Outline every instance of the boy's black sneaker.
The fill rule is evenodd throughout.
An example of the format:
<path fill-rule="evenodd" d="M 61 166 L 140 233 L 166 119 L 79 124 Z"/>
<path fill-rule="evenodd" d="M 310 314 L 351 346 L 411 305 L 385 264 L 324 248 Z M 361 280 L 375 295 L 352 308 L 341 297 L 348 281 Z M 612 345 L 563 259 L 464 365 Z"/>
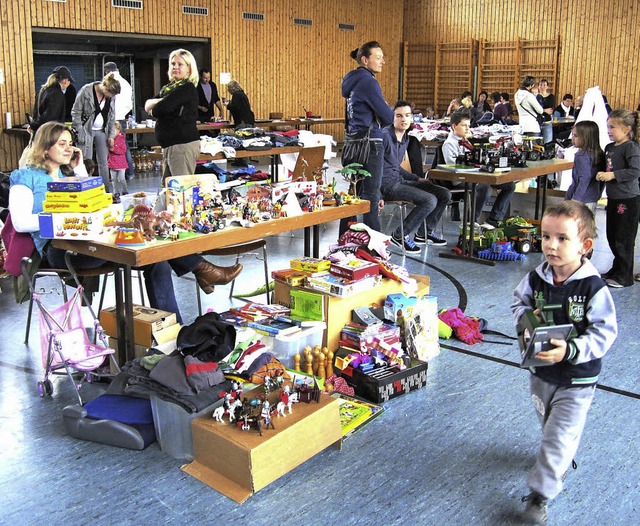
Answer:
<path fill-rule="evenodd" d="M 404 251 L 408 253 L 418 253 L 422 250 L 407 236 L 405 236 L 404 243 Z M 391 240 L 392 243 L 401 248 L 403 248 L 403 244 L 402 240 L 394 235 L 392 235 Z"/>
<path fill-rule="evenodd" d="M 533 492 L 521 499 L 522 501 L 527 503 L 524 511 L 522 517 L 526 524 L 541 525 L 546 525 L 548 520 L 547 507 L 548 500 L 538 493 L 537 492 Z"/>

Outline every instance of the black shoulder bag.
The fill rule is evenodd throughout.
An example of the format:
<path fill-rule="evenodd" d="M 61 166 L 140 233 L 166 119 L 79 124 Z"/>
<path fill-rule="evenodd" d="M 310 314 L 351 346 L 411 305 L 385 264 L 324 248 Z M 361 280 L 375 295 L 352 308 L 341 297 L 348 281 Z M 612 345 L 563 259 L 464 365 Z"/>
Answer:
<path fill-rule="evenodd" d="M 529 114 L 535 117 L 539 125 L 542 125 L 551 121 L 552 117 L 548 113 L 544 112 L 540 114 L 535 114 L 528 109 L 523 106 L 522 106 Z"/>
<path fill-rule="evenodd" d="M 349 132 L 347 105 L 345 101 L 345 134 L 341 157 L 343 167 L 353 163 L 357 163 L 364 166 L 368 162 L 370 151 L 370 132 L 373 125 L 373 120 L 368 129 L 356 132 Z"/>

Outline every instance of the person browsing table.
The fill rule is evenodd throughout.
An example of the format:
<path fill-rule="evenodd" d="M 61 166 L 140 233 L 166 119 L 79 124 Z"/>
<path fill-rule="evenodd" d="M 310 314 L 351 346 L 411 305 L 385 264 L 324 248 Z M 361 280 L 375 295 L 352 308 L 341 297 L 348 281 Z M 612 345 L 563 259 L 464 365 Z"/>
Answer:
<path fill-rule="evenodd" d="M 184 49 L 177 49 L 170 54 L 168 71 L 169 83 L 162 87 L 157 97 L 146 101 L 144 110 L 156 119 L 155 131 L 157 139 L 163 151 L 163 183 L 169 176 L 189 175 L 195 172 L 197 158 L 200 151 L 200 135 L 197 128 L 198 112 L 198 96 L 196 88 L 199 79 L 197 65 L 194 57 L 190 52 Z"/>
<path fill-rule="evenodd" d="M 81 148 L 73 147 L 71 133 L 63 123 L 49 122 L 40 127 L 34 136 L 33 145 L 25 167 L 14 171 L 10 177 L 9 209 L 16 232 L 30 232 L 39 255 L 53 268 L 66 268 L 64 257 L 65 251 L 54 247 L 49 239 L 41 238 L 38 213 L 42 211 L 48 182 L 65 178 L 61 168 L 69 165 L 77 176 L 86 176 Z M 172 269 L 180 276 L 189 272 L 193 273 L 200 287 L 207 293 L 213 292 L 214 285 L 230 283 L 241 271 L 243 265 L 237 264 L 231 267 L 217 267 L 198 255 L 190 255 L 152 264 L 142 268 L 145 278 L 145 283 L 150 305 L 155 308 L 176 313 L 179 320 L 181 319 L 175 295 L 171 274 Z M 72 257 L 73 266 L 78 269 L 100 268 L 109 262 L 91 256 L 77 255 Z"/>

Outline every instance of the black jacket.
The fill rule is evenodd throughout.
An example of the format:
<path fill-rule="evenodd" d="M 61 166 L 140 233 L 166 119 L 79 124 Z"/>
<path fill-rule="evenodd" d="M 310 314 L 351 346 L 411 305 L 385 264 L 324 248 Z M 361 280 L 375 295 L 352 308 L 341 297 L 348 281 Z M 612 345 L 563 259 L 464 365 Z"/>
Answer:
<path fill-rule="evenodd" d="M 232 116 L 235 128 L 251 127 L 255 127 L 255 117 L 250 105 L 249 99 L 244 91 L 240 91 L 233 94 L 231 100 L 227 106 L 228 109 Z"/>
<path fill-rule="evenodd" d="M 211 121 L 214 115 L 214 110 L 216 102 L 220 101 L 217 85 L 213 82 L 209 83 L 211 87 L 211 100 L 207 101 L 204 91 L 200 82 L 197 84 L 198 100 L 198 106 L 207 107 L 207 111 L 203 112 L 198 109 L 198 120 L 204 123 Z"/>
<path fill-rule="evenodd" d="M 57 82 L 49 87 L 40 91 L 35 105 L 33 120 L 31 124 L 31 129 L 35 132 L 41 125 L 51 121 L 64 122 L 66 114 L 66 105 L 65 96 L 60 86 Z"/>
<path fill-rule="evenodd" d="M 158 142 L 163 148 L 180 144 L 186 144 L 198 140 L 200 136 L 196 124 L 198 113 L 198 99 L 196 87 L 190 81 L 170 91 L 153 109 L 153 116 L 157 119 L 155 131 Z"/>

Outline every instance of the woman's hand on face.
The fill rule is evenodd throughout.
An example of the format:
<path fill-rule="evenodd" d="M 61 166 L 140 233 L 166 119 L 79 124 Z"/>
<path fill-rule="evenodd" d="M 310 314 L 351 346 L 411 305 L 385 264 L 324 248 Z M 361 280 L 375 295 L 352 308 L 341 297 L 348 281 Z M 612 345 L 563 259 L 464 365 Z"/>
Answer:
<path fill-rule="evenodd" d="M 73 168 L 83 163 L 83 157 L 82 150 L 76 147 L 73 147 L 73 152 L 69 165 Z"/>

